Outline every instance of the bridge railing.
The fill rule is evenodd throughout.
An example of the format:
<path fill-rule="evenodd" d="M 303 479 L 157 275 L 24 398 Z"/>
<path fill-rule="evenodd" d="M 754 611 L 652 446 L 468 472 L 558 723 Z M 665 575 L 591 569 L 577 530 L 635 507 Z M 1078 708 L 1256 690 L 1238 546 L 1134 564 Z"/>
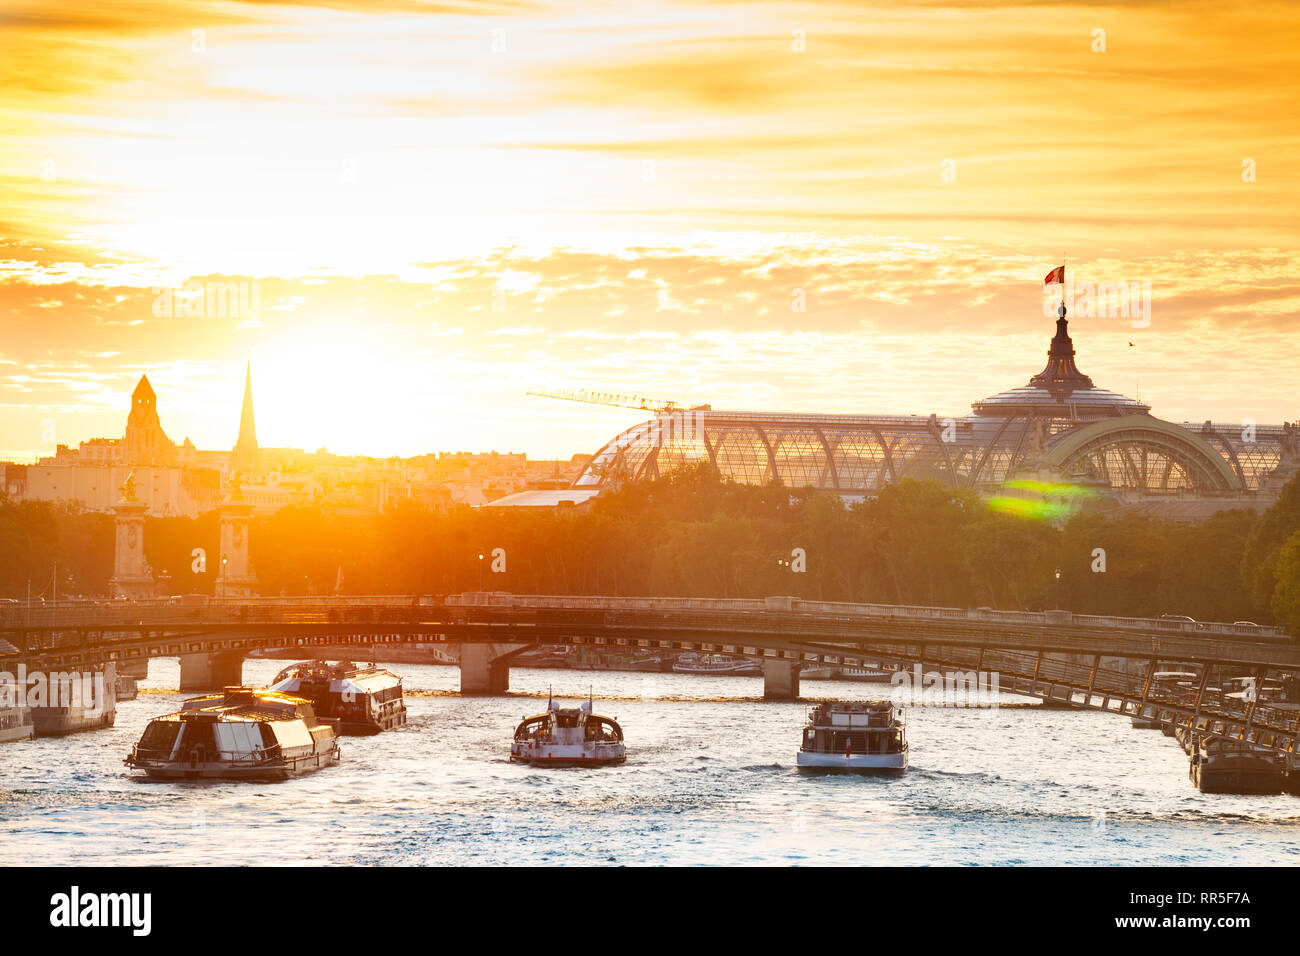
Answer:
<path fill-rule="evenodd" d="M 386 619 L 396 622 L 418 617 L 420 608 L 447 607 L 459 608 L 488 607 L 500 608 L 732 614 L 784 614 L 849 622 L 866 618 L 967 622 L 973 621 L 1022 628 L 1073 626 L 1144 632 L 1162 632 L 1245 638 L 1255 641 L 1290 641 L 1289 635 L 1279 629 L 1242 624 L 1076 614 L 1066 610 L 1020 611 L 815 601 L 785 595 L 756 599 L 737 598 L 615 597 L 592 595 L 541 595 L 483 591 L 448 595 L 316 595 L 273 597 L 210 598 L 199 595 L 132 601 L 70 601 L 33 605 L 0 603 L 0 628 L 15 630 L 23 628 L 113 629 L 203 623 L 277 622 L 292 623 L 379 623 Z M 370 612 L 358 619 L 354 612 Z"/>

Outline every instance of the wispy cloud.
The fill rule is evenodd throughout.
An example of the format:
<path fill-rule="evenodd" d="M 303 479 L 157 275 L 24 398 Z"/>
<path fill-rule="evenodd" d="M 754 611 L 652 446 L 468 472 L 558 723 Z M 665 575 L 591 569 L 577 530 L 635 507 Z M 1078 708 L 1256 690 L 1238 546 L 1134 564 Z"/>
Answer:
<path fill-rule="evenodd" d="M 527 402 L 528 384 L 587 385 L 731 406 L 961 413 L 969 402 L 1037 372 L 1050 328 L 1037 280 L 1064 251 L 1079 282 L 1151 282 L 1151 325 L 1079 317 L 1072 323 L 1084 368 L 1109 388 L 1141 392 L 1166 417 L 1295 417 L 1294 395 L 1258 382 L 1288 382 L 1300 308 L 1294 239 L 1300 220 L 1300 139 L 1284 124 L 1300 94 L 1293 61 L 1300 30 L 1288 3 L 1263 2 L 1229 12 L 1204 2 L 1070 7 L 1022 2 L 860 3 L 676 3 L 265 2 L 138 0 L 109 4 L 8 4 L 0 19 L 0 431 L 8 447 L 37 448 L 44 418 L 56 416 L 60 441 L 120 432 L 123 403 L 141 369 L 157 377 L 166 426 L 206 447 L 233 442 L 243 358 L 255 356 L 260 432 L 276 443 L 384 452 L 490 444 L 561 455 L 599 445 L 625 413 Z M 261 315 L 197 320 L 155 316 L 152 289 L 199 277 L 258 282 Z"/>

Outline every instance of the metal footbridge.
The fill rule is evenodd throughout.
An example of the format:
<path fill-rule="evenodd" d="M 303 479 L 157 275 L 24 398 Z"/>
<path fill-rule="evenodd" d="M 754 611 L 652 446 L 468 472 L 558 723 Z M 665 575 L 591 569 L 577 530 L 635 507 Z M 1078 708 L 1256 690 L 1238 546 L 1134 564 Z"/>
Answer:
<path fill-rule="evenodd" d="M 1300 674 L 1300 647 L 1281 631 L 1250 625 L 1073 614 L 1067 611 L 1024 612 L 808 601 L 786 596 L 752 599 L 523 595 L 500 592 L 470 592 L 465 594 L 78 602 L 32 607 L 0 604 L 0 670 L 61 671 L 170 656 L 244 654 L 257 650 L 300 647 L 305 657 L 322 646 L 353 645 L 381 657 L 384 644 L 492 645 L 509 649 L 504 658 L 536 645 L 555 643 L 752 654 L 769 666 L 799 667 L 815 664 L 920 666 L 959 676 L 996 671 L 1000 689 L 1058 704 L 1162 721 L 1204 737 L 1223 737 L 1294 758 L 1300 736 L 1300 707 L 1278 696 L 1227 692 L 1228 678 L 1251 677 L 1255 687 L 1279 686 L 1294 700 Z M 1152 678 L 1161 669 L 1187 671 L 1195 679 L 1170 688 Z"/>

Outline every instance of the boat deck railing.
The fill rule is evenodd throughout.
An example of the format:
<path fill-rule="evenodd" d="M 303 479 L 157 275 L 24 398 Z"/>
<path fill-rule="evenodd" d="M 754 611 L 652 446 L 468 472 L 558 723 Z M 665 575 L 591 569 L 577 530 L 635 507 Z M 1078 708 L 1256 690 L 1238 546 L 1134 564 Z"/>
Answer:
<path fill-rule="evenodd" d="M 293 767 L 300 762 L 324 755 L 316 752 L 285 757 L 278 749 L 251 751 L 204 750 L 201 754 L 202 759 L 195 758 L 201 755 L 191 751 L 178 758 L 173 758 L 171 751 L 141 749 L 137 743 L 127 760 L 128 764 L 134 765 L 146 762 L 183 765 L 189 763 L 195 766 L 212 763 L 221 763 L 235 769 L 240 769 L 271 766 L 275 765 Z M 327 753 L 337 752 L 338 746 L 336 741 Z"/>

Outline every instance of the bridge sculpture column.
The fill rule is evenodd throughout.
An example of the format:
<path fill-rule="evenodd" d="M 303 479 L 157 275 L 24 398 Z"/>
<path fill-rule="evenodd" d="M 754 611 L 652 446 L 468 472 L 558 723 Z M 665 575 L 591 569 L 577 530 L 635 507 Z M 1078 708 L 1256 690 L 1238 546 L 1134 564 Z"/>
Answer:
<path fill-rule="evenodd" d="M 764 658 L 763 663 L 764 685 L 764 700 L 797 700 L 800 695 L 800 682 L 799 677 L 801 666 L 798 661 L 775 658 Z"/>
<path fill-rule="evenodd" d="M 256 578 L 252 570 L 248 553 L 249 528 L 253 506 L 243 501 L 239 480 L 237 475 L 232 481 L 231 493 L 225 502 L 219 506 L 220 542 L 219 564 L 215 586 L 215 596 L 219 598 L 246 597 L 253 595 Z"/>
<path fill-rule="evenodd" d="M 509 659 L 531 645 L 466 643 L 460 648 L 460 691 L 462 695 L 502 695 L 509 690 Z"/>
<path fill-rule="evenodd" d="M 237 474 L 231 481 L 230 495 L 219 507 L 219 563 L 214 588 L 217 599 L 253 596 L 256 579 L 252 571 L 248 553 L 249 528 L 253 506 L 243 501 L 240 479 Z M 242 684 L 243 653 L 239 652 L 182 654 L 179 688 L 182 692 L 217 690 L 229 686 Z"/>
<path fill-rule="evenodd" d="M 114 574 L 110 581 L 110 591 L 114 597 L 122 596 L 133 599 L 154 597 L 155 583 L 145 558 L 144 547 L 144 527 L 147 504 L 138 500 L 132 472 L 120 488 L 123 497 L 113 508 L 115 516 Z"/>

